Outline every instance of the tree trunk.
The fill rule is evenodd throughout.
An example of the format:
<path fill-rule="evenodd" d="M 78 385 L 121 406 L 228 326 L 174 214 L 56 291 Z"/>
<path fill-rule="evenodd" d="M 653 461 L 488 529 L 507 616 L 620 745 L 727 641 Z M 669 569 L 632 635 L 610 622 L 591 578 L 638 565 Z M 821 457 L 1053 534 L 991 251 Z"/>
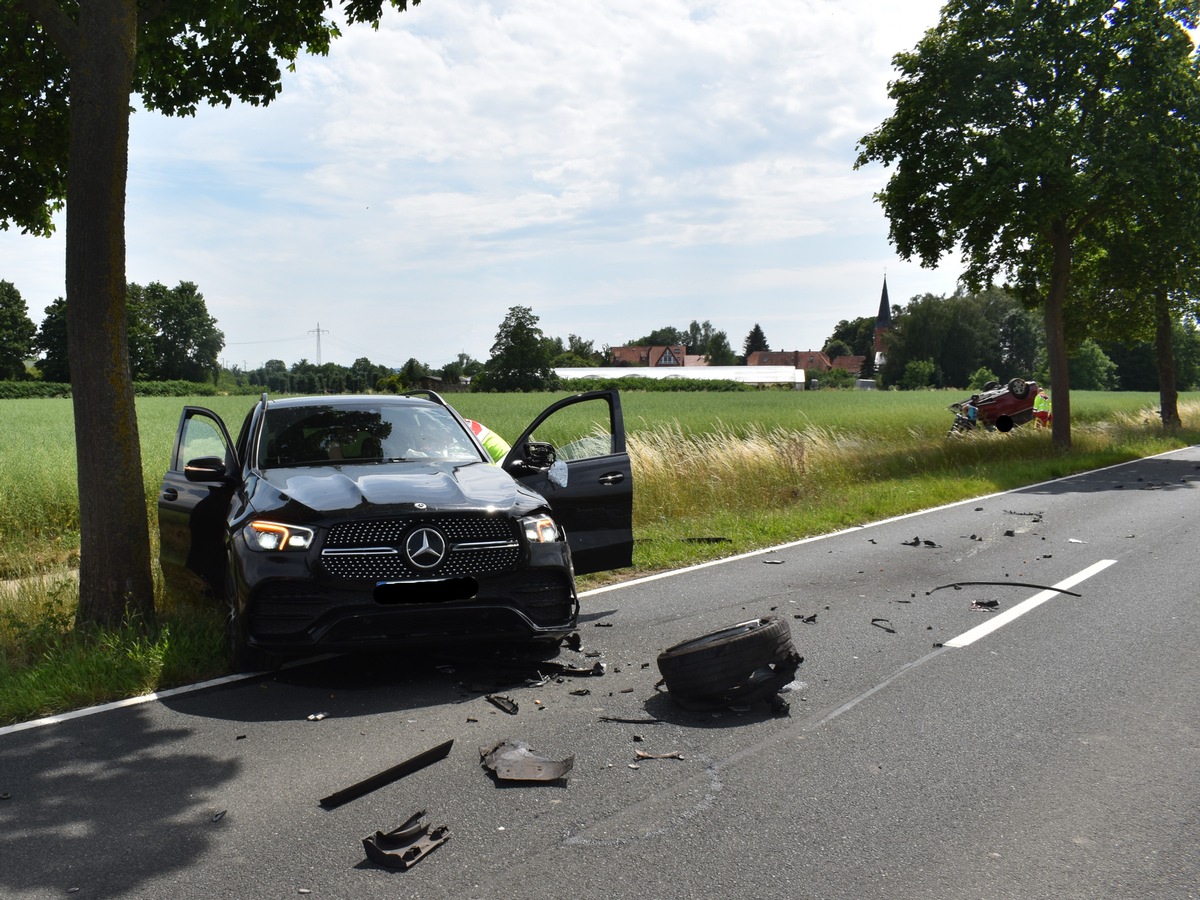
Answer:
<path fill-rule="evenodd" d="M 71 46 L 70 126 L 66 226 L 66 318 L 77 453 L 81 548 L 77 626 L 118 625 L 131 613 L 140 625 L 153 623 L 154 613 L 149 537 L 140 445 L 128 353 L 125 295 L 125 200 L 128 158 L 130 92 L 136 52 L 137 0 L 90 0 L 79 5 L 79 18 Z"/>
<path fill-rule="evenodd" d="M 1173 325 L 1168 292 L 1165 288 L 1159 288 L 1154 299 L 1156 341 L 1156 357 L 1160 396 L 1160 407 L 1163 426 L 1167 432 L 1181 428 L 1181 421 L 1178 409 L 1178 395 L 1176 383 L 1176 373 L 1173 352 Z"/>
<path fill-rule="evenodd" d="M 1049 290 L 1044 309 L 1044 318 L 1051 384 L 1053 411 L 1051 426 L 1053 442 L 1060 451 L 1065 452 L 1071 449 L 1070 397 L 1067 356 L 1064 330 L 1063 309 L 1069 285 L 1072 260 L 1072 244 L 1066 224 L 1058 221 L 1050 230 L 1053 256 Z"/>

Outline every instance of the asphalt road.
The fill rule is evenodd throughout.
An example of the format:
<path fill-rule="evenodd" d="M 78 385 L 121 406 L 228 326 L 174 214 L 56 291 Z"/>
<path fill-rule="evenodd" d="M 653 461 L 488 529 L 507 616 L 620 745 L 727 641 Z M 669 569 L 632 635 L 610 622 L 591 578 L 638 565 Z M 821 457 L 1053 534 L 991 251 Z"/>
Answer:
<path fill-rule="evenodd" d="M 478 658 L 334 660 L 46 725 L 0 733 L 0 895 L 6 898 L 555 898 L 1200 898 L 1200 564 L 1197 549 L 1200 447 L 585 595 L 581 652 L 564 651 L 559 661 L 606 667 L 601 677 L 571 677 L 535 686 Z M 787 618 L 803 662 L 783 717 L 762 706 L 740 711 L 686 712 L 655 688 L 657 652 L 673 643 L 771 612 Z M 391 871 L 365 861 L 361 838 L 396 826 L 421 808 L 451 839 L 408 871 Z M 479 749 L 508 737 L 552 758 L 576 757 L 566 782 L 516 786 L 494 782 L 481 767 Z M 332 810 L 318 800 L 451 739 L 447 758 Z M 497 691 L 518 701 L 517 715 L 505 714 L 483 697 Z M 637 759 L 637 750 L 683 758 Z"/>

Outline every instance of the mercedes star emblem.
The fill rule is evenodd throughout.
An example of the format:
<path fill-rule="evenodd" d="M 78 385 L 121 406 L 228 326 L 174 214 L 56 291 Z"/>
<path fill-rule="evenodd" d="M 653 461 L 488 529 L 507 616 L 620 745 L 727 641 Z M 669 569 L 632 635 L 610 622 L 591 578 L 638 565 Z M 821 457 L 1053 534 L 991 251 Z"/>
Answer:
<path fill-rule="evenodd" d="M 406 555 L 413 566 L 425 570 L 430 570 L 438 566 L 444 559 L 447 549 L 446 539 L 440 532 L 432 528 L 425 527 L 414 530 L 407 538 L 405 544 Z"/>

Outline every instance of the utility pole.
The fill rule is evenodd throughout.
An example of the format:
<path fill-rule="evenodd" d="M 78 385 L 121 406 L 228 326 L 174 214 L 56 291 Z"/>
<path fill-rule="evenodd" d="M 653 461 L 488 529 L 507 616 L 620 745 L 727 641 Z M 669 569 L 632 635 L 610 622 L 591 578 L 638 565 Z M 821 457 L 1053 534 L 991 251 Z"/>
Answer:
<path fill-rule="evenodd" d="M 321 364 L 321 333 L 329 333 L 329 331 L 321 329 L 318 321 L 316 330 L 310 330 L 308 333 L 316 335 L 316 364 L 319 368 Z"/>

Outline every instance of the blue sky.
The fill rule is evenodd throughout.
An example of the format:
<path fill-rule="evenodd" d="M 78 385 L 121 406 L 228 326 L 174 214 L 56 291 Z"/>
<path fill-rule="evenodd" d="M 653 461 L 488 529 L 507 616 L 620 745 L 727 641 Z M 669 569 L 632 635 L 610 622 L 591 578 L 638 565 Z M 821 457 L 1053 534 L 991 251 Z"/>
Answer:
<path fill-rule="evenodd" d="M 911 46 L 938 20 L 938 1 L 749 0 L 736 4 L 689 0 L 426 0 L 413 11 L 387 14 L 381 29 L 348 27 L 327 58 L 302 57 L 272 106 L 205 109 L 193 119 L 174 119 L 139 111 L 132 122 L 127 227 L 129 281 L 196 282 L 226 338 L 225 364 L 255 367 L 270 359 L 318 361 L 326 362 L 401 365 L 412 356 L 436 368 L 464 352 L 486 361 L 500 321 L 514 304 L 531 307 L 546 335 L 620 345 L 662 326 L 709 320 L 738 350 L 754 323 L 760 324 L 773 350 L 818 349 L 840 320 L 875 314 L 885 271 L 893 303 L 924 292 L 951 293 L 961 269 L 956 258 L 931 271 L 899 259 L 887 241 L 888 225 L 872 196 L 888 176 L 881 166 L 853 171 L 856 141 L 888 115 L 892 55 Z M 0 277 L 17 285 L 35 322 L 64 290 L 62 228 L 51 240 L 0 231 Z"/>

